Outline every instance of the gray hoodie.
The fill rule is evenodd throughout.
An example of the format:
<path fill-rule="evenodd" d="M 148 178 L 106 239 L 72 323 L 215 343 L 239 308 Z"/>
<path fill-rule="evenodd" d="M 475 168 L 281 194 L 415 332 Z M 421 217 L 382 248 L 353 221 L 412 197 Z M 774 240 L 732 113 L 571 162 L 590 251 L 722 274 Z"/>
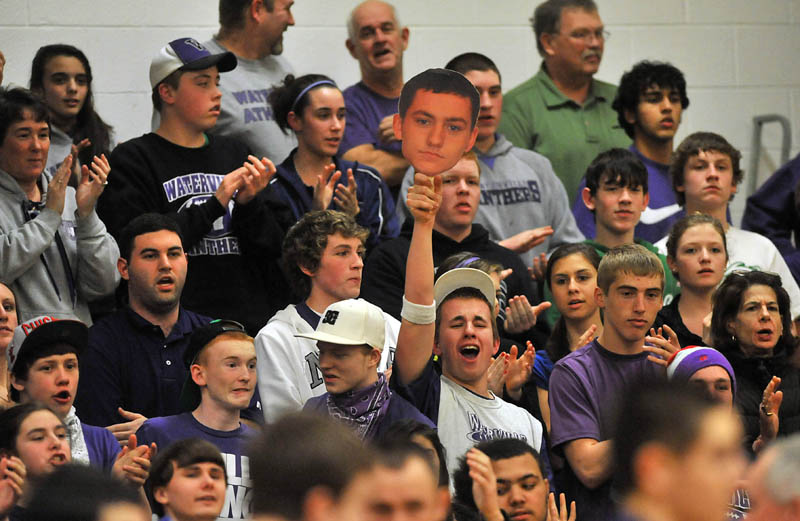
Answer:
<path fill-rule="evenodd" d="M 526 265 L 530 266 L 534 257 L 542 252 L 548 252 L 563 244 L 583 241 L 584 237 L 578 228 L 571 211 L 563 183 L 556 177 L 549 160 L 536 152 L 516 147 L 501 134 L 496 134 L 496 141 L 486 154 L 478 154 L 481 165 L 481 200 L 474 222 L 482 225 L 488 230 L 492 240 L 499 241 L 529 229 L 551 225 L 555 232 L 540 245 L 520 255 Z M 409 215 L 405 203 L 408 189 L 413 183 L 413 173 L 410 168 L 402 183 L 400 200 L 397 206 L 401 221 Z"/>
<path fill-rule="evenodd" d="M 120 251 L 94 210 L 87 218 L 78 219 L 74 188 L 68 187 L 62 216 L 45 207 L 35 219 L 29 220 L 24 207 L 28 199 L 16 180 L 4 171 L 0 171 L 0 279 L 14 291 L 21 322 L 40 315 L 50 315 L 60 318 L 71 318 L 80 320 L 88 325 L 92 323 L 87 302 L 111 294 L 115 289 L 120 277 L 115 267 Z M 58 232 L 72 277 L 74 290 L 70 288 L 66 264 L 55 239 Z M 45 200 L 50 176 L 42 173 L 40 186 Z"/>

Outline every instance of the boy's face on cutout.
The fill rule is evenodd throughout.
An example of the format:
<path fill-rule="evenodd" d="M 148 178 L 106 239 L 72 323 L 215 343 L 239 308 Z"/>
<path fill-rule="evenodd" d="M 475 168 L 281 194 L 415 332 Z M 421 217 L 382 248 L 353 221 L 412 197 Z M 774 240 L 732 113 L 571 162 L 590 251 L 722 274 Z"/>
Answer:
<path fill-rule="evenodd" d="M 471 101 L 467 98 L 453 93 L 435 93 L 429 90 L 418 90 L 403 119 L 396 113 L 393 123 L 395 134 L 402 142 L 402 154 L 418 172 L 431 176 L 440 174 L 454 166 L 466 151 L 470 150 L 474 144 L 478 131 L 477 127 L 472 128 L 471 118 L 472 112 Z"/>

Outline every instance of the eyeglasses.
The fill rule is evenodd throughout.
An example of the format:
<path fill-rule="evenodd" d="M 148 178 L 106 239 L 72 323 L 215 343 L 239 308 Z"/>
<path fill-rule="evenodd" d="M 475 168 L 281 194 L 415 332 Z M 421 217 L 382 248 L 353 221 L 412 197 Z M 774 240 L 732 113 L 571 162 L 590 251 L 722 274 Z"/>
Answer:
<path fill-rule="evenodd" d="M 577 30 L 572 32 L 568 35 L 570 38 L 583 41 L 585 43 L 591 43 L 592 39 L 596 39 L 598 41 L 605 41 L 610 39 L 611 33 L 606 30 L 602 29 L 594 31 L 586 30 Z"/>

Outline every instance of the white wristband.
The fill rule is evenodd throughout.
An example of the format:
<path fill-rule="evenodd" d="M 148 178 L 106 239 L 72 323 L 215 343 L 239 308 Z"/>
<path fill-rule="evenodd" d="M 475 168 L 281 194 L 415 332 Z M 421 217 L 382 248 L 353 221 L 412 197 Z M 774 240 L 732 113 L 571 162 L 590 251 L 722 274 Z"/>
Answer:
<path fill-rule="evenodd" d="M 435 301 L 430 305 L 423 305 L 410 302 L 403 296 L 403 304 L 401 312 L 401 317 L 414 324 L 421 325 L 426 325 L 435 322 L 436 314 L 436 306 Z"/>

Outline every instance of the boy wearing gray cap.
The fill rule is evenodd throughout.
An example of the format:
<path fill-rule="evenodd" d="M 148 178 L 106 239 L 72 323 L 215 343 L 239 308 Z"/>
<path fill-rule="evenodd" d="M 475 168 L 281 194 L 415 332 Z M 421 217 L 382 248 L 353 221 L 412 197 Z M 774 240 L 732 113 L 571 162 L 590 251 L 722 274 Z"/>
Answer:
<path fill-rule="evenodd" d="M 153 104 L 160 114 L 160 125 L 156 131 L 118 145 L 108 160 L 115 172 L 98 203 L 98 213 L 112 235 L 118 239 L 124 226 L 138 215 L 149 212 L 175 215 L 182 233 L 190 267 L 181 301 L 187 308 L 204 315 L 233 319 L 243 322 L 252 334 L 266 322 L 272 308 L 267 293 L 260 282 L 262 271 L 242 257 L 232 217 L 246 219 L 259 209 L 257 204 L 248 205 L 259 191 L 264 188 L 275 169 L 267 158 L 258 159 L 251 155 L 246 145 L 229 138 L 207 134 L 219 118 L 221 94 L 218 86 L 220 74 L 236 68 L 236 57 L 230 52 L 213 54 L 193 38 L 179 38 L 164 46 L 151 61 L 149 73 Z M 259 224 L 265 234 L 271 232 L 269 219 L 261 218 Z M 280 232 L 275 228 L 275 252 L 280 248 Z"/>

